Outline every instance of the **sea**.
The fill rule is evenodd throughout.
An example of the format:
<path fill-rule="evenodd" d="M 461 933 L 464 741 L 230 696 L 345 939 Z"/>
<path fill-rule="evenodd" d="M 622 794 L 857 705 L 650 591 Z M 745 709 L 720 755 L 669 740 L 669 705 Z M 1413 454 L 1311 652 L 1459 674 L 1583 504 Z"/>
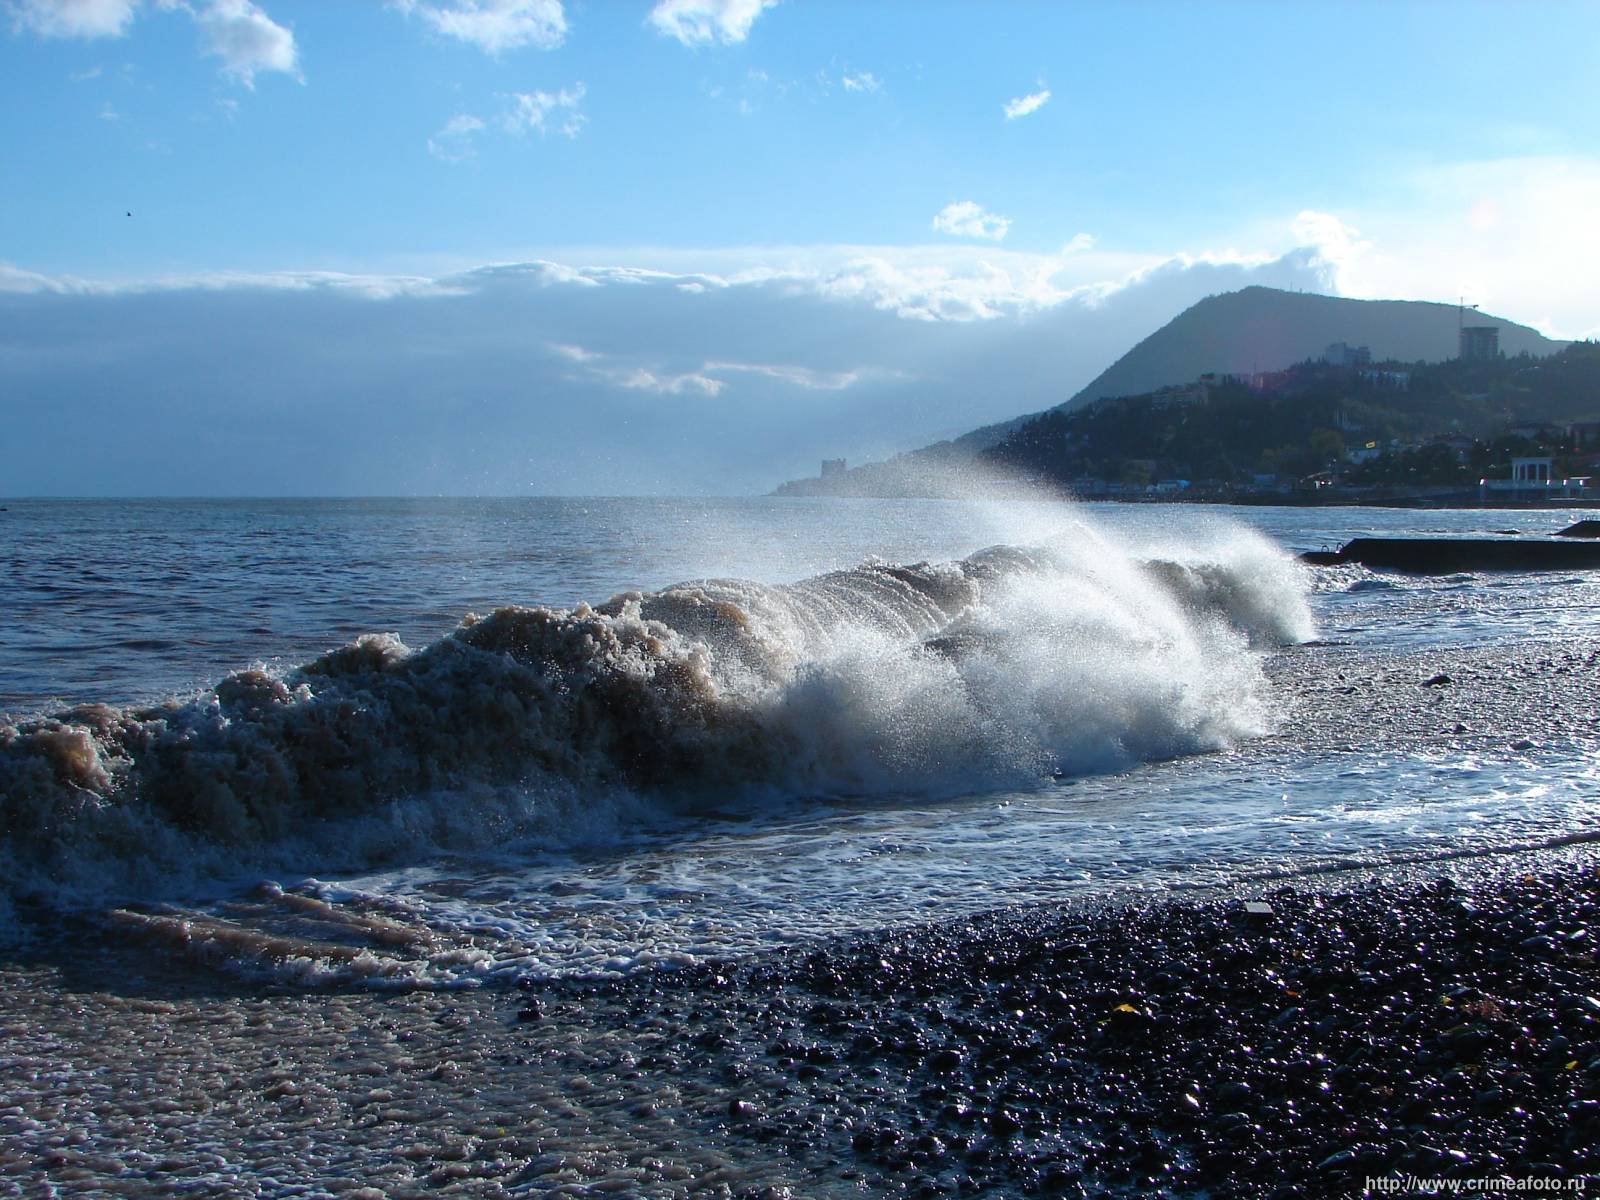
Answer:
<path fill-rule="evenodd" d="M 1094 897 L 1143 896 L 1564 843 L 1600 829 L 1593 747 L 1585 738 L 1477 739 L 1470 722 L 1384 738 L 1301 735 L 1306 703 L 1337 709 L 1337 684 L 1433 653 L 1478 661 L 1592 638 L 1600 581 L 1583 573 L 1419 576 L 1301 565 L 1294 556 L 1360 536 L 1550 534 L 1583 512 L 1091 504 L 1015 496 L 991 500 L 547 498 L 470 499 L 4 500 L 0 520 L 0 946 L 27 948 L 64 927 L 109 929 L 171 956 L 205 945 L 204 969 L 291 987 L 460 990 L 566 975 L 627 975 L 998 908 Z M 1419 711 L 1452 681 L 1404 677 Z"/>

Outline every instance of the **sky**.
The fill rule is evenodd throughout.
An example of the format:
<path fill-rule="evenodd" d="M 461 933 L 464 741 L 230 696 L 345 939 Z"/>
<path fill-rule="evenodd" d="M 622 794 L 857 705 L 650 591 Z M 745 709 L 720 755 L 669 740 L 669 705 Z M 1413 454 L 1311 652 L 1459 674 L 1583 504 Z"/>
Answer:
<path fill-rule="evenodd" d="M 1591 2 L 945 3 L 930 0 L 0 0 L 0 419 L 0 494 L 682 493 L 763 491 L 829 457 L 872 458 L 1063 401 L 1135 342 L 1203 296 L 1255 282 L 1353 297 L 1468 301 L 1557 337 L 1600 336 L 1600 87 L 1593 81 L 1600 6 Z"/>

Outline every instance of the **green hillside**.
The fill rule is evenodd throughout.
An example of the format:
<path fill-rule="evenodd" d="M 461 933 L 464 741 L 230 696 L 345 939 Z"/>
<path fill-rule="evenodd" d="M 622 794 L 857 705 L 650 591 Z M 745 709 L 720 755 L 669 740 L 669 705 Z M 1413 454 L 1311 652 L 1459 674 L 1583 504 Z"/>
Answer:
<path fill-rule="evenodd" d="M 1439 303 L 1361 300 L 1251 287 L 1202 300 L 1142 340 L 1084 388 L 1052 409 L 975 429 L 964 436 L 831 476 L 790 481 L 776 490 L 785 495 L 924 496 L 960 491 L 973 466 L 1009 464 L 1058 478 L 1077 470 L 1118 474 L 1116 459 L 1136 459 L 1165 477 L 1235 479 L 1255 474 L 1308 474 L 1319 460 L 1309 449 L 1310 435 L 1321 428 L 1336 432 L 1338 445 L 1359 429 L 1362 442 L 1462 431 L 1490 434 L 1496 427 L 1523 420 L 1569 420 L 1555 410 L 1589 412 L 1597 407 L 1560 379 L 1562 371 L 1583 373 L 1569 363 L 1542 376 L 1533 369 L 1566 346 L 1516 322 Z M 1252 375 L 1282 371 L 1296 363 L 1293 395 L 1268 394 L 1241 386 L 1213 388 L 1212 405 L 1177 427 L 1170 416 L 1123 421 L 1104 413 L 1094 421 L 1098 447 L 1091 456 L 1060 441 L 1066 416 L 1104 398 L 1131 397 L 1130 411 L 1162 389 L 1194 381 L 1205 373 Z M 1333 368 L 1311 367 L 1333 343 L 1369 349 L 1372 359 L 1413 372 L 1412 389 L 1402 397 Z M 1496 327 L 1505 363 L 1470 366 L 1455 361 L 1462 321 Z M 1176 403 L 1170 394 L 1144 404 L 1153 414 Z M 1148 433 L 1163 444 L 1135 444 Z M 1332 449 L 1336 439 L 1323 437 L 1318 448 Z"/>
<path fill-rule="evenodd" d="M 980 456 L 983 462 L 1006 473 L 1080 489 L 1086 481 L 1133 485 L 1177 478 L 1210 487 L 1244 486 L 1264 476 L 1293 481 L 1335 468 L 1350 484 L 1473 482 L 1511 454 L 1539 450 L 1579 461 L 1583 456 L 1567 437 L 1569 424 L 1600 420 L 1600 343 L 1575 343 L 1547 359 L 1525 355 L 1480 362 L 1384 363 L 1358 369 L 1307 362 L 1292 368 L 1264 388 L 1234 379 L 1206 379 L 1189 386 L 1094 402 L 1083 408 L 1053 410 L 1028 421 Z"/>

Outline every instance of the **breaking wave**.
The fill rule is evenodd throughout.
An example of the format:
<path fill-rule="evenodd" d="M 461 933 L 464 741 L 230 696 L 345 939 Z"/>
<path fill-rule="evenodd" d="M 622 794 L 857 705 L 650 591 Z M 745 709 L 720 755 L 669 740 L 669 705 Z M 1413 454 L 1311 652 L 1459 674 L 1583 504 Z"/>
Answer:
<path fill-rule="evenodd" d="M 1258 650 L 1312 636 L 1298 568 L 1262 540 L 1239 536 L 1208 562 L 1141 562 L 1087 530 L 1068 543 L 1038 550 L 999 546 L 950 563 L 868 564 L 787 585 L 702 580 L 569 609 L 511 606 L 468 617 L 448 636 L 414 651 L 389 634 L 368 635 L 285 674 L 245 669 L 196 698 L 147 707 L 84 706 L 0 728 L 0 866 L 12 899 L 56 907 L 144 893 L 179 874 L 237 872 L 289 848 L 314 860 L 392 854 L 410 838 L 448 845 L 574 827 L 604 805 L 611 814 L 772 794 L 945 795 L 1098 771 L 1225 746 L 1268 729 L 1271 708 Z"/>

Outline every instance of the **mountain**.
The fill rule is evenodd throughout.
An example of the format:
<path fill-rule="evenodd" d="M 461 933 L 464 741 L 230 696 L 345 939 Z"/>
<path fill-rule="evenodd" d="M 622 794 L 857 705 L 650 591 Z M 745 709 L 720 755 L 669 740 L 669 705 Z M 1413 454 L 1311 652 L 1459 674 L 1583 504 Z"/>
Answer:
<path fill-rule="evenodd" d="M 1194 380 L 1204 373 L 1245 374 L 1277 370 L 1321 355 L 1334 343 L 1369 347 L 1373 361 L 1442 361 L 1457 356 L 1463 312 L 1457 306 L 1430 302 L 1359 300 L 1249 286 L 1200 301 L 1136 345 L 1059 408 L 1075 408 L 1104 397 L 1135 395 Z M 1560 350 L 1565 343 L 1547 339 L 1529 327 L 1467 309 L 1465 324 L 1498 327 L 1500 350 L 1509 357 L 1525 352 L 1542 357 Z"/>
<path fill-rule="evenodd" d="M 1158 480 L 1187 481 L 1169 488 L 1212 499 L 1268 498 L 1338 487 L 1326 495 L 1349 497 L 1349 489 L 1431 489 L 1434 496 L 1475 494 L 1477 480 L 1508 477 L 1515 457 L 1551 457 L 1560 476 L 1590 474 L 1596 465 L 1592 431 L 1574 434 L 1600 417 L 1600 343 L 1578 342 L 1548 356 L 1478 357 L 1368 367 L 1359 363 L 1305 361 L 1281 371 L 1252 376 L 1215 376 L 1197 383 L 1044 412 L 975 457 L 997 479 L 1026 481 L 1081 495 L 1141 495 Z"/>
<path fill-rule="evenodd" d="M 1440 362 L 1458 355 L 1460 324 L 1496 327 L 1502 354 L 1552 355 L 1566 345 L 1507 319 L 1439 303 L 1359 300 L 1253 286 L 1205 298 L 1135 345 L 1080 391 L 1048 411 L 1074 410 L 1106 397 L 1139 395 L 1193 381 L 1208 373 L 1244 375 L 1275 371 L 1322 356 L 1335 343 L 1368 348 L 1373 362 Z M 961 491 L 960 468 L 1040 414 L 1031 412 L 891 459 L 818 478 L 796 480 L 777 488 L 777 495 L 899 496 L 943 495 Z"/>

